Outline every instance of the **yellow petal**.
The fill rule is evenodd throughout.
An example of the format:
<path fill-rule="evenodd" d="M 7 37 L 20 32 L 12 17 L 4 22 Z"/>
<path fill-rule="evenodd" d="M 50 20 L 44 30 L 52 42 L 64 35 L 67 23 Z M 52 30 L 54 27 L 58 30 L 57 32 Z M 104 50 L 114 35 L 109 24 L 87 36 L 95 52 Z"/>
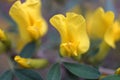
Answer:
<path fill-rule="evenodd" d="M 104 39 L 108 45 L 114 48 L 116 47 L 115 44 L 115 42 L 119 40 L 120 38 L 120 24 L 116 21 L 107 31 L 104 37 Z"/>
<path fill-rule="evenodd" d="M 108 25 L 112 25 L 112 24 L 114 20 L 114 13 L 112 11 L 108 11 L 108 13 L 107 11 L 104 18 L 106 19 L 104 19 L 107 26 Z"/>
<path fill-rule="evenodd" d="M 74 45 L 79 45 L 75 47 L 79 47 L 77 48 L 78 52 L 78 55 L 82 53 L 84 53 L 88 50 L 89 46 L 89 39 L 87 34 L 86 27 L 85 19 L 80 15 L 73 13 L 67 13 L 66 16 L 67 14 L 66 20 L 67 18 L 67 30 L 69 38 L 69 39 L 70 42 L 74 42 Z"/>
<path fill-rule="evenodd" d="M 23 8 L 27 9 L 27 11 L 30 17 L 31 15 L 31 17 L 35 19 L 39 19 L 41 16 L 42 18 L 41 14 L 40 10 L 41 12 L 41 0 L 26 0 L 22 5 Z M 33 16 L 34 16 L 35 17 L 33 17 Z"/>
<path fill-rule="evenodd" d="M 19 31 L 22 38 L 22 39 L 26 40 L 29 40 L 29 35 L 27 31 L 26 30 L 26 29 L 30 24 L 29 16 L 26 11 L 26 8 L 23 8 L 21 2 L 19 0 L 15 2 L 10 9 L 9 13 L 10 15 L 13 19 L 18 25 L 19 27 Z"/>
<path fill-rule="evenodd" d="M 39 37 L 39 33 L 37 29 L 33 26 L 31 26 L 27 28 L 28 31 L 31 36 L 31 38 L 34 38 L 32 39 L 37 40 Z"/>
<path fill-rule="evenodd" d="M 89 17 L 87 21 L 88 25 L 87 28 L 88 26 L 88 31 L 90 36 L 97 38 L 103 39 L 104 37 L 104 35 L 106 31 L 113 23 L 114 17 L 114 13 L 110 11 L 104 12 L 105 11 L 101 8 L 98 8 L 93 14 L 91 17 Z"/>
<path fill-rule="evenodd" d="M 23 58 L 19 56 L 15 56 L 14 60 L 18 63 L 23 67 L 28 68 L 30 68 L 30 64 L 29 66 L 30 62 L 28 59 Z"/>
<path fill-rule="evenodd" d="M 23 58 L 19 56 L 15 56 L 14 60 L 21 66 L 24 68 L 31 68 L 35 69 L 42 68 L 48 65 L 48 61 L 45 59 L 35 59 L 27 58 Z"/>
<path fill-rule="evenodd" d="M 47 28 L 47 24 L 44 19 L 41 18 L 41 21 L 40 19 L 35 22 L 34 25 L 38 30 L 39 34 L 40 34 L 39 38 L 45 35 L 47 31 L 48 27 Z"/>
<path fill-rule="evenodd" d="M 53 26 L 54 27 L 57 29 L 60 34 L 62 40 L 60 41 L 62 42 L 66 42 L 67 38 L 66 25 L 66 20 L 64 16 L 60 14 L 53 16 L 50 20 L 50 22 Z"/>

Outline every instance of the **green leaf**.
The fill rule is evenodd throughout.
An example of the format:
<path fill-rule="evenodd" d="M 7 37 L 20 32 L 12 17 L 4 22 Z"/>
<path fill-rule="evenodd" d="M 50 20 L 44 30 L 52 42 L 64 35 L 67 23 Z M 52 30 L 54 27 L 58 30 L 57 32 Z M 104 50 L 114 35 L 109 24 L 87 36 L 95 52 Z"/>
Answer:
<path fill-rule="evenodd" d="M 103 80 L 120 80 L 120 75 L 112 75 L 108 76 L 102 79 Z"/>
<path fill-rule="evenodd" d="M 36 43 L 35 42 L 31 42 L 27 44 L 20 53 L 20 56 L 25 58 L 29 58 L 32 57 L 35 52 L 36 47 Z"/>
<path fill-rule="evenodd" d="M 69 70 L 65 69 L 64 69 L 67 74 L 65 75 L 65 79 L 63 80 L 79 80 L 81 79 L 77 76 L 71 73 Z"/>
<path fill-rule="evenodd" d="M 57 64 L 53 64 L 49 71 L 47 75 L 47 80 L 60 80 L 61 78 L 60 65 L 59 63 L 55 63 Z"/>
<path fill-rule="evenodd" d="M 36 72 L 32 70 L 28 69 L 16 69 L 15 72 L 16 77 L 20 80 L 43 80 L 40 75 Z"/>
<path fill-rule="evenodd" d="M 0 76 L 0 80 L 13 80 L 13 73 L 9 70 L 5 72 Z"/>
<path fill-rule="evenodd" d="M 65 62 L 63 63 L 65 67 L 65 68 L 69 70 L 70 72 L 79 77 L 87 79 L 98 79 L 100 75 L 100 72 L 96 69 L 90 66 L 84 64 L 72 63 Z"/>

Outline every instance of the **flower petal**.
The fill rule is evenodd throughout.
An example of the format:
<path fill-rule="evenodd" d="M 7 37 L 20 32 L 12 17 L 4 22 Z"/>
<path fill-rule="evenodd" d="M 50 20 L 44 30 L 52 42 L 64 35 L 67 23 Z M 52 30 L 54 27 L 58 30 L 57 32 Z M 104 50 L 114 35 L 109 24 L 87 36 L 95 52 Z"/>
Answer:
<path fill-rule="evenodd" d="M 50 19 L 50 23 L 59 31 L 62 41 L 62 42 L 66 42 L 67 38 L 66 24 L 66 20 L 64 16 L 60 14 L 54 16 Z"/>
<path fill-rule="evenodd" d="M 87 34 L 86 27 L 85 19 L 80 15 L 73 13 L 68 13 L 65 15 L 67 15 L 66 19 L 67 17 L 67 23 L 68 21 L 67 25 L 67 29 L 70 42 L 73 42 L 75 44 L 73 45 L 78 45 L 78 51 L 79 53 L 83 53 L 87 51 L 89 47 L 89 39 Z"/>
<path fill-rule="evenodd" d="M 41 4 L 40 0 L 26 0 L 22 5 L 22 7 L 26 9 L 28 14 L 29 14 L 30 18 L 32 18 L 34 18 L 30 21 L 33 22 L 32 20 L 36 20 L 40 18 L 41 16 L 42 18 L 41 14 L 40 10 L 41 12 Z M 34 16 L 35 17 L 33 17 L 33 16 Z"/>
<path fill-rule="evenodd" d="M 19 0 L 15 2 L 10 9 L 9 13 L 11 17 L 12 17 L 15 22 L 16 20 L 17 25 L 18 24 L 21 37 L 25 40 L 29 40 L 29 36 L 25 28 L 26 28 L 30 25 L 30 21 L 29 20 L 28 15 L 25 10 L 27 9 L 25 8 L 23 8 L 21 2 Z"/>
<path fill-rule="evenodd" d="M 89 17 L 87 21 L 88 27 L 88 31 L 90 36 L 94 38 L 101 38 L 99 39 L 104 38 L 104 35 L 107 29 L 113 24 L 114 18 L 114 13 L 110 11 L 104 12 L 105 11 L 101 8 L 98 8 L 91 17 Z"/>
<path fill-rule="evenodd" d="M 119 40 L 120 38 L 120 24 L 116 21 L 111 28 L 108 29 L 104 37 L 104 39 L 108 45 L 109 45 L 114 48 L 116 47 L 115 44 L 115 42 Z"/>

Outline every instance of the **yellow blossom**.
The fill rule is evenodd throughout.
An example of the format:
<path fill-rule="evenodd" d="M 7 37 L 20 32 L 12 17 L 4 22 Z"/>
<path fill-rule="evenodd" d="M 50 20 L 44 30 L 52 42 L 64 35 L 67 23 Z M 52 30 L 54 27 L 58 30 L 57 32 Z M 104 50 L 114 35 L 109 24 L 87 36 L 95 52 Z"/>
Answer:
<path fill-rule="evenodd" d="M 47 29 L 47 25 L 41 14 L 40 9 L 41 11 L 41 1 L 39 0 L 25 0 L 25 2 L 21 3 L 21 1 L 19 0 L 17 0 L 12 6 L 10 9 L 9 13 L 10 15 L 17 24 L 19 29 L 20 35 L 23 41 L 25 41 L 27 43 L 33 40 L 39 39 L 41 37 L 46 33 Z"/>
<path fill-rule="evenodd" d="M 117 47 L 115 45 L 115 41 L 116 43 L 119 39 L 120 41 L 120 25 L 118 21 L 115 21 L 113 25 L 107 30 L 105 35 L 104 38 L 106 43 L 114 48 Z"/>
<path fill-rule="evenodd" d="M 45 59 L 35 59 L 27 58 L 23 58 L 19 56 L 15 56 L 14 60 L 21 66 L 25 68 L 41 68 L 45 67 L 48 63 L 49 62 Z"/>
<path fill-rule="evenodd" d="M 87 26 L 88 34 L 91 36 L 89 37 L 96 38 L 104 39 L 104 36 L 106 32 L 108 29 L 109 28 L 111 27 L 114 21 L 114 13 L 111 11 L 103 12 L 105 11 L 101 8 L 99 8 L 93 13 L 92 13 L 88 16 L 87 17 Z"/>
<path fill-rule="evenodd" d="M 86 30 L 86 23 L 84 18 L 80 15 L 70 12 L 68 12 L 67 14 L 66 12 L 66 17 L 61 14 L 56 15 L 51 18 L 50 21 L 51 23 L 58 31 L 60 33 L 61 39 L 60 51 L 62 56 L 69 56 L 67 57 L 75 56 L 79 56 L 79 55 L 84 53 L 88 50 L 89 46 L 89 41 L 88 36 Z"/>

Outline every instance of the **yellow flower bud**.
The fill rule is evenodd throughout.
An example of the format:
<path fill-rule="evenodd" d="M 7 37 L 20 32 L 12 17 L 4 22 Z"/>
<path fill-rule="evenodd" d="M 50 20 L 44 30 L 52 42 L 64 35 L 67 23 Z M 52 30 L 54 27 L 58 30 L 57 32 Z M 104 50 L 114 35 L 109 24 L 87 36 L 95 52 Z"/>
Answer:
<path fill-rule="evenodd" d="M 41 68 L 45 68 L 43 67 L 47 66 L 48 62 L 46 59 L 35 59 L 27 58 L 23 58 L 19 56 L 15 56 L 14 60 L 21 66 L 24 68 L 36 68 L 34 69 Z"/>
<path fill-rule="evenodd" d="M 73 13 L 68 12 L 66 15 L 66 17 L 61 14 L 56 15 L 54 16 L 50 19 L 50 23 L 59 31 L 61 38 L 60 52 L 62 56 L 70 57 L 73 56 L 79 56 L 79 55 L 84 53 L 88 50 L 89 46 L 89 41 L 88 36 L 86 30 L 86 23 L 84 18 L 80 15 Z"/>
<path fill-rule="evenodd" d="M 14 60 L 18 63 L 23 67 L 28 68 L 30 68 L 29 63 L 30 65 L 29 59 L 22 58 L 19 56 L 15 56 Z"/>

